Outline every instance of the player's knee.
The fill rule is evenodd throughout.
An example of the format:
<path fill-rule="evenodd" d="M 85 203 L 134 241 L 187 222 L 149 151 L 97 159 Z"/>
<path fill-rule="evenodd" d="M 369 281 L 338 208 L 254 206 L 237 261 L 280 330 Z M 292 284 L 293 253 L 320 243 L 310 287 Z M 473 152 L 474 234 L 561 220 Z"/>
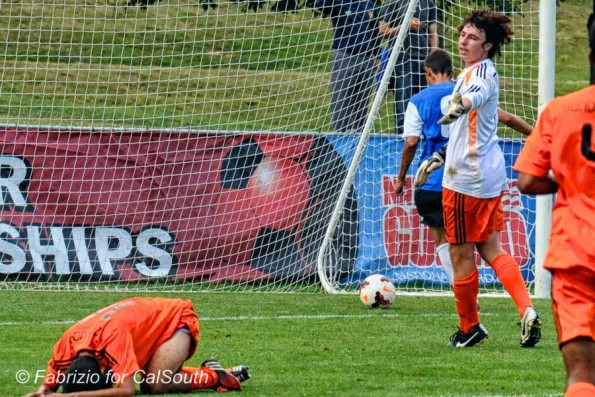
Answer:
<path fill-rule="evenodd" d="M 474 254 L 473 247 L 468 244 L 462 245 L 454 245 L 450 244 L 449 247 L 449 252 L 454 265 L 460 267 L 465 267 L 465 266 L 469 267 L 469 263 L 474 263 Z"/>

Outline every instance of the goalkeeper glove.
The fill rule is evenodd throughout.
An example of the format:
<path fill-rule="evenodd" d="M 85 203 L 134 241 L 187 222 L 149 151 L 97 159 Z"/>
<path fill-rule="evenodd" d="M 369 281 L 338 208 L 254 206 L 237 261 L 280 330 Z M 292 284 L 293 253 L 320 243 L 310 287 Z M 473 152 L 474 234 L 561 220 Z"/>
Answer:
<path fill-rule="evenodd" d="M 467 110 L 462 103 L 462 98 L 461 94 L 457 91 L 453 96 L 449 103 L 446 114 L 438 121 L 438 124 L 443 125 L 451 124 L 453 122 L 457 119 L 462 115 L 467 112 Z"/>
<path fill-rule="evenodd" d="M 428 178 L 430 174 L 443 166 L 445 158 L 443 156 L 440 152 L 434 152 L 432 155 L 421 163 L 414 177 L 414 186 L 417 188 L 421 186 L 426 183 Z"/>

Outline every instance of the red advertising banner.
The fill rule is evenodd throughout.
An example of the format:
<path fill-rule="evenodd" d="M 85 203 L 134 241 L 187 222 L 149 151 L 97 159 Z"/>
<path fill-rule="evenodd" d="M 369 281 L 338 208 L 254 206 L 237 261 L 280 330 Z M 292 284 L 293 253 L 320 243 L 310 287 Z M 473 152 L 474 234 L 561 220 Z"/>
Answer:
<path fill-rule="evenodd" d="M 293 134 L 162 131 L 115 131 L 6 127 L 0 127 L 0 280 L 118 281 L 151 280 L 223 283 L 315 280 L 317 255 L 347 173 L 346 165 L 357 144 L 357 136 Z M 346 284 L 356 283 L 368 274 L 382 272 L 401 284 L 417 280 L 441 283 L 446 281 L 427 228 L 422 226 L 413 204 L 412 190 L 398 197 L 392 188 L 402 141 L 394 136 L 379 135 L 371 137 L 336 226 L 327 255 L 333 277 Z M 521 196 L 512 178 L 502 200 L 507 224 L 500 237 L 506 249 L 515 257 L 528 278 L 532 277 L 531 230 L 534 203 Z M 497 281 L 490 268 L 477 260 L 484 284 Z M 517 153 L 521 145 L 506 141 L 507 153 Z"/>
<path fill-rule="evenodd" d="M 100 131 L 2 127 L 0 137 L 0 250 L 2 257 L 0 272 L 18 280 L 30 280 L 50 276 L 67 279 L 89 279 L 132 280 L 158 278 L 237 282 L 276 279 L 294 276 L 304 277 L 314 272 L 316 250 L 335 198 L 335 191 L 345 173 L 342 161 L 324 138 L 311 136 L 161 132 Z"/>

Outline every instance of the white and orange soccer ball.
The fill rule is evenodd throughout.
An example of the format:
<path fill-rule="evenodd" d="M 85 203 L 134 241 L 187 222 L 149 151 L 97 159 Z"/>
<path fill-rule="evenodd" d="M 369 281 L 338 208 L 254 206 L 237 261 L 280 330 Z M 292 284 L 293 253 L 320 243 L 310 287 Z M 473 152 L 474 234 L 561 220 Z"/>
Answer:
<path fill-rule="evenodd" d="M 375 274 L 367 277 L 360 286 L 359 294 L 361 302 L 366 306 L 370 308 L 387 308 L 392 305 L 396 297 L 396 290 L 394 285 L 388 277 L 379 274 Z"/>

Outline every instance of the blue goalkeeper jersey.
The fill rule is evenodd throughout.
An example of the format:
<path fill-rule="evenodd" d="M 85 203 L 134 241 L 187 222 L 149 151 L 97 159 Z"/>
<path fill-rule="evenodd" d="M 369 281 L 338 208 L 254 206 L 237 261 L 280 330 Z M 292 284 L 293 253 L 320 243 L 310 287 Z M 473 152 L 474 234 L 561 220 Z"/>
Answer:
<path fill-rule="evenodd" d="M 448 141 L 449 135 L 449 127 L 439 125 L 438 121 L 443 115 L 443 109 L 446 110 L 454 88 L 455 84 L 451 82 L 445 82 L 427 87 L 412 97 L 409 101 L 405 115 L 403 139 L 412 136 L 421 138 L 423 142 L 423 149 L 419 163 L 430 157 L 432 153 L 439 151 Z M 442 191 L 442 183 L 444 167 L 442 167 L 430 175 L 426 183 L 418 189 L 433 191 Z"/>

